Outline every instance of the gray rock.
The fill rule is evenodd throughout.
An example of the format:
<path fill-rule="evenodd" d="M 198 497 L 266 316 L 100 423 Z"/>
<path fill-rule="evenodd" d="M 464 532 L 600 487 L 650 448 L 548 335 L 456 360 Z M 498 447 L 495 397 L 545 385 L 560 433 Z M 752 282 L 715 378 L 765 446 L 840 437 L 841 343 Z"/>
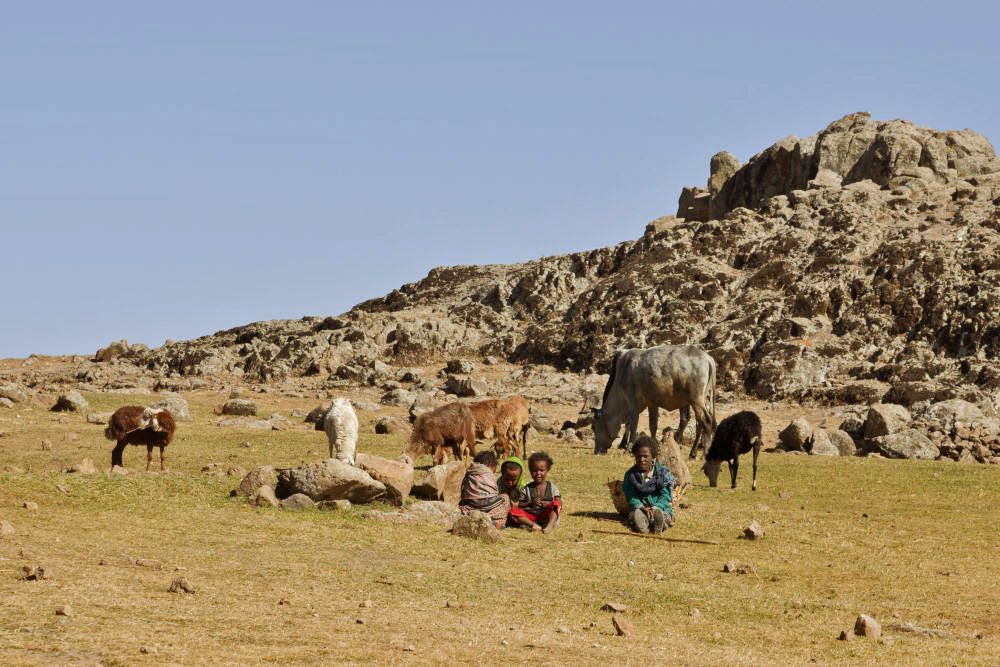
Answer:
<path fill-rule="evenodd" d="M 434 399 L 433 395 L 428 392 L 418 392 L 409 406 L 408 412 L 411 423 L 422 414 L 432 411 L 440 405 Z"/>
<path fill-rule="evenodd" d="M 856 445 L 852 437 L 846 432 L 840 429 L 836 429 L 828 432 L 829 439 L 838 452 L 840 456 L 854 456 L 856 453 Z"/>
<path fill-rule="evenodd" d="M 60 395 L 51 411 L 66 411 L 84 413 L 89 409 L 89 404 L 79 391 L 73 390 L 65 394 Z"/>
<path fill-rule="evenodd" d="M 107 425 L 112 413 L 106 412 L 99 413 L 93 412 L 89 412 L 87 415 L 87 422 L 91 424 L 100 425 Z"/>
<path fill-rule="evenodd" d="M 356 465 L 369 474 L 372 478 L 385 485 L 386 490 L 385 499 L 391 504 L 402 505 L 410 493 L 414 476 L 414 470 L 411 464 L 400 461 L 394 461 L 366 453 L 359 453 L 356 458 Z"/>
<path fill-rule="evenodd" d="M 0 523 L 0 538 L 8 538 L 14 536 L 16 532 L 13 525 L 9 522 L 3 519 Z"/>
<path fill-rule="evenodd" d="M 329 459 L 320 463 L 309 464 L 293 469 L 279 470 L 276 494 L 281 499 L 297 493 L 303 493 L 314 501 L 327 500 L 347 499 L 354 503 L 366 503 L 385 495 L 386 491 L 385 485 L 372 478 L 369 474 L 342 461 L 335 459 Z"/>
<path fill-rule="evenodd" d="M 874 451 L 888 458 L 919 459 L 936 459 L 939 454 L 939 449 L 925 435 L 914 429 L 907 429 L 892 434 L 876 437 L 868 441 Z"/>
<path fill-rule="evenodd" d="M 451 530 L 452 534 L 467 538 L 490 542 L 498 542 L 501 538 L 500 531 L 496 528 L 488 515 L 482 512 L 477 511 L 473 511 L 468 514 L 460 516 L 454 523 Z"/>
<path fill-rule="evenodd" d="M 871 616 L 864 614 L 860 614 L 856 620 L 854 628 L 854 635 L 861 637 L 867 637 L 871 639 L 879 639 L 881 636 L 881 624 Z"/>
<path fill-rule="evenodd" d="M 409 406 L 416 400 L 417 396 L 414 392 L 401 388 L 396 388 L 388 391 L 380 397 L 380 402 L 385 405 L 394 406 Z"/>
<path fill-rule="evenodd" d="M 313 508 L 315 504 L 309 496 L 301 493 L 296 493 L 279 501 L 280 507 L 283 509 L 296 511 Z"/>
<path fill-rule="evenodd" d="M 252 504 L 261 507 L 267 507 L 276 508 L 280 506 L 280 502 L 276 496 L 273 487 L 265 484 L 258 487 L 254 493 L 252 500 Z"/>
<path fill-rule="evenodd" d="M 241 481 L 236 490 L 237 494 L 242 496 L 253 497 L 261 487 L 268 486 L 274 489 L 277 485 L 277 475 L 274 466 L 266 465 L 268 466 L 260 466 L 250 471 Z"/>
<path fill-rule="evenodd" d="M 0 398 L 4 398 L 14 403 L 24 402 L 28 399 L 27 395 L 19 385 L 15 383 L 7 383 L 0 385 Z"/>
<path fill-rule="evenodd" d="M 481 397 L 487 395 L 488 391 L 488 386 L 485 381 L 465 376 L 453 374 L 448 374 L 446 381 L 446 391 L 461 397 Z"/>
<path fill-rule="evenodd" d="M 448 373 L 469 375 L 476 369 L 473 363 L 467 360 L 461 359 L 450 359 L 446 365 L 446 370 Z"/>
<path fill-rule="evenodd" d="M 789 451 L 804 451 L 808 442 L 813 438 L 813 428 L 804 417 L 798 417 L 791 422 L 786 428 L 779 433 L 779 441 L 782 448 Z"/>
<path fill-rule="evenodd" d="M 158 401 L 148 407 L 159 409 L 167 409 L 176 420 L 181 421 L 188 422 L 193 420 L 186 400 L 176 394 L 163 394 L 163 397 Z"/>
<path fill-rule="evenodd" d="M 255 402 L 248 399 L 234 398 L 227 401 L 222 407 L 221 414 L 236 416 L 257 416 L 257 406 Z"/>
<path fill-rule="evenodd" d="M 960 399 L 950 399 L 935 403 L 928 407 L 925 414 L 929 418 L 941 423 L 945 429 L 950 429 L 957 422 L 968 424 L 978 423 L 986 417 L 979 407 L 967 401 Z"/>
<path fill-rule="evenodd" d="M 80 461 L 72 465 L 65 469 L 65 472 L 79 474 L 93 474 L 97 473 L 97 469 L 92 459 L 88 458 L 85 458 Z"/>
<path fill-rule="evenodd" d="M 318 424 L 317 430 L 323 430 L 322 424 L 329 407 L 328 405 L 318 405 L 311 410 L 304 418 L 304 423 Z"/>
<path fill-rule="evenodd" d="M 859 439 L 863 437 L 865 420 L 858 416 L 854 415 L 850 415 L 843 420 L 838 428 L 853 438 Z"/>
<path fill-rule="evenodd" d="M 168 592 L 175 593 L 181 593 L 194 594 L 196 591 L 195 587 L 188 582 L 185 577 L 176 577 L 171 583 L 168 589 Z"/>
<path fill-rule="evenodd" d="M 532 412 L 530 416 L 530 424 L 537 432 L 545 434 L 550 434 L 554 431 L 554 426 L 550 418 L 542 412 Z"/>
<path fill-rule="evenodd" d="M 9 399 L 5 397 L 0 397 L 0 407 L 7 408 L 14 408 L 15 403 Z"/>
<path fill-rule="evenodd" d="M 405 434 L 410 432 L 410 425 L 404 420 L 398 417 L 392 416 L 383 416 L 375 420 L 374 429 L 376 434 Z"/>
<path fill-rule="evenodd" d="M 325 511 L 347 512 L 350 509 L 352 505 L 350 501 L 346 499 L 340 499 L 338 500 L 333 500 L 321 501 L 315 504 L 318 510 Z"/>
<path fill-rule="evenodd" d="M 456 505 L 460 499 L 461 484 L 465 471 L 465 464 L 461 461 L 450 461 L 445 464 L 434 466 L 426 471 L 415 472 L 411 493 L 414 496 L 428 500 L 442 500 L 452 505 Z"/>
<path fill-rule="evenodd" d="M 765 533 L 764 529 L 758 521 L 754 519 L 750 523 L 744 530 L 744 537 L 749 540 L 755 540 L 763 538 Z"/>
<path fill-rule="evenodd" d="M 863 433 L 865 439 L 871 439 L 896 433 L 906 428 L 911 419 L 909 411 L 904 406 L 893 404 L 875 404 L 870 407 L 865 422 Z"/>
<path fill-rule="evenodd" d="M 813 430 L 812 438 L 807 446 L 809 454 L 820 456 L 839 456 L 841 451 L 834 445 L 828 432 L 823 429 L 818 428 Z"/>

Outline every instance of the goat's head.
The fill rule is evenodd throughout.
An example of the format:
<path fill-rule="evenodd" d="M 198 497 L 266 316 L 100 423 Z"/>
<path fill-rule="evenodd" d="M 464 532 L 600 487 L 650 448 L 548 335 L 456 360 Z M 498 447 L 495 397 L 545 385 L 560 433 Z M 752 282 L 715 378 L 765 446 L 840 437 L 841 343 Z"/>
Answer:
<path fill-rule="evenodd" d="M 702 468 L 709 481 L 710 487 L 716 487 L 721 466 L 722 461 L 716 460 L 706 460 Z"/>

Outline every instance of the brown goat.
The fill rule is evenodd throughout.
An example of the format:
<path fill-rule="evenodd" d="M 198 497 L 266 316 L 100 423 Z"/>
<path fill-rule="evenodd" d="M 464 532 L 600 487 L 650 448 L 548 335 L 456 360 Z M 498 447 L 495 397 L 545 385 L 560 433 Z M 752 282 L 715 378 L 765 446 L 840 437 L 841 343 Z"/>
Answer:
<path fill-rule="evenodd" d="M 504 440 L 514 443 L 513 451 L 516 455 L 518 442 L 521 446 L 521 458 L 527 456 L 527 434 L 530 427 L 530 409 L 527 401 L 523 396 L 515 395 L 505 400 L 501 414 L 505 435 Z M 510 449 L 508 445 L 505 449 L 504 457 L 510 456 Z"/>
<path fill-rule="evenodd" d="M 412 432 L 404 454 L 413 461 L 423 454 L 432 455 L 435 465 L 447 462 L 449 447 L 457 459 L 464 459 L 467 465 L 470 458 L 475 452 L 475 423 L 469 405 L 455 401 L 419 416 L 414 423 Z"/>
<path fill-rule="evenodd" d="M 161 471 L 164 470 L 165 462 L 164 448 L 172 442 L 176 428 L 176 423 L 171 413 L 167 409 L 147 412 L 146 407 L 133 405 L 120 407 L 112 415 L 104 432 L 106 438 L 118 442 L 112 452 L 112 466 L 123 466 L 123 451 L 128 444 L 145 445 L 147 449 L 147 458 L 146 471 L 148 471 L 153 457 L 153 447 L 159 447 Z"/>

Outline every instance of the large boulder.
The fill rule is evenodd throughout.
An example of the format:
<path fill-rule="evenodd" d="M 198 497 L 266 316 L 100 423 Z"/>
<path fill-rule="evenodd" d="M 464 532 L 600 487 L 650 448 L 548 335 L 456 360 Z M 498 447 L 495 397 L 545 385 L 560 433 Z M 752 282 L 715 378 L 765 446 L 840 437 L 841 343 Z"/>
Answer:
<path fill-rule="evenodd" d="M 791 422 L 788 426 L 779 433 L 779 441 L 781 448 L 790 451 L 804 451 L 807 445 L 813 436 L 813 429 L 810 423 L 803 417 L 798 417 Z"/>
<path fill-rule="evenodd" d="M 412 465 L 401 461 L 394 461 L 366 453 L 361 453 L 356 456 L 356 465 L 367 473 L 374 479 L 385 485 L 386 489 L 385 499 L 390 503 L 396 505 L 402 505 L 410 493 L 413 481 L 414 471 Z"/>
<path fill-rule="evenodd" d="M 384 496 L 386 492 L 385 485 L 371 477 L 367 472 L 336 459 L 329 459 L 323 462 L 308 464 L 294 469 L 283 469 L 278 472 L 278 480 L 275 491 L 278 498 L 285 498 L 296 493 L 304 493 L 314 501 L 347 499 L 354 503 L 367 503 Z"/>
<path fill-rule="evenodd" d="M 374 429 L 376 434 L 408 434 L 411 429 L 409 424 L 402 418 L 394 416 L 382 416 L 375 420 Z"/>
<path fill-rule="evenodd" d="M 221 411 L 223 415 L 244 416 L 257 416 L 257 406 L 255 402 L 248 399 L 234 398 L 227 401 L 222 407 Z"/>
<path fill-rule="evenodd" d="M 0 398 L 4 398 L 9 400 L 14 403 L 22 402 L 27 400 L 27 395 L 19 385 L 15 383 L 6 383 L 4 384 L 0 384 Z"/>
<path fill-rule="evenodd" d="M 895 404 L 877 404 L 870 406 L 863 429 L 864 439 L 871 439 L 888 435 L 901 431 L 907 427 L 911 419 L 910 413 L 905 407 Z"/>
<path fill-rule="evenodd" d="M 835 446 L 826 430 L 818 428 L 813 430 L 812 438 L 807 446 L 807 450 L 810 455 L 823 456 L 840 456 L 840 450 Z"/>
<path fill-rule="evenodd" d="M 665 429 L 660 447 L 660 462 L 669 468 L 676 481 L 676 485 L 674 493 L 674 501 L 678 500 L 689 489 L 693 486 L 692 477 L 687 464 L 687 459 L 683 454 L 671 430 Z"/>
<path fill-rule="evenodd" d="M 101 348 L 94 354 L 93 361 L 98 362 L 106 362 L 123 356 L 129 353 L 131 348 L 127 340 L 112 341 L 107 347 Z"/>
<path fill-rule="evenodd" d="M 918 459 L 934 459 L 938 457 L 939 450 L 930 439 L 915 429 L 908 429 L 877 437 L 868 441 L 872 450 L 889 458 Z"/>
<path fill-rule="evenodd" d="M 59 396 L 56 403 L 51 409 L 54 411 L 64 411 L 84 413 L 89 409 L 89 404 L 79 391 L 73 390 Z"/>
<path fill-rule="evenodd" d="M 839 429 L 835 429 L 828 432 L 829 439 L 838 452 L 840 456 L 855 456 L 857 449 L 856 445 L 849 433 Z"/>
<path fill-rule="evenodd" d="M 412 404 L 416 399 L 417 395 L 412 391 L 397 387 L 389 390 L 381 397 L 380 402 L 385 405 L 394 406 L 407 406 Z"/>
<path fill-rule="evenodd" d="M 411 422 L 415 421 L 417 417 L 427 412 L 429 412 L 439 407 L 439 403 L 435 401 L 433 395 L 428 392 L 416 392 L 413 400 L 409 406 L 408 412 L 409 418 Z"/>
<path fill-rule="evenodd" d="M 173 393 L 165 393 L 161 399 L 148 407 L 158 409 L 167 409 L 176 420 L 181 421 L 192 421 L 192 418 L 187 401 L 177 394 Z"/>
<path fill-rule="evenodd" d="M 236 494 L 242 496 L 253 497 L 262 486 L 267 486 L 272 489 L 277 486 L 277 475 L 274 466 L 267 465 L 255 468 L 245 475 L 236 489 Z"/>
<path fill-rule="evenodd" d="M 461 484 L 464 477 L 466 467 L 462 461 L 451 461 L 445 464 L 434 466 L 427 470 L 415 474 L 411 491 L 412 495 L 428 500 L 442 500 L 452 505 L 457 505 L 461 497 Z"/>
<path fill-rule="evenodd" d="M 981 409 L 976 405 L 961 399 L 950 399 L 929 405 L 925 413 L 927 417 L 941 424 L 945 429 L 949 429 L 957 423 L 968 425 L 981 422 L 985 417 Z"/>

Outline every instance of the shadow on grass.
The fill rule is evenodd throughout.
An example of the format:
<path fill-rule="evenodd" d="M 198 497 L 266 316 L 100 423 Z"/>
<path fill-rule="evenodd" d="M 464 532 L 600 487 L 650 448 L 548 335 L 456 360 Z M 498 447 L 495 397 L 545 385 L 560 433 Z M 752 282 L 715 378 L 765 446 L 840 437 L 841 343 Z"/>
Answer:
<path fill-rule="evenodd" d="M 578 511 L 569 513 L 572 516 L 584 517 L 589 518 L 617 523 L 621 523 L 622 519 L 621 515 L 615 512 L 593 511 Z"/>

